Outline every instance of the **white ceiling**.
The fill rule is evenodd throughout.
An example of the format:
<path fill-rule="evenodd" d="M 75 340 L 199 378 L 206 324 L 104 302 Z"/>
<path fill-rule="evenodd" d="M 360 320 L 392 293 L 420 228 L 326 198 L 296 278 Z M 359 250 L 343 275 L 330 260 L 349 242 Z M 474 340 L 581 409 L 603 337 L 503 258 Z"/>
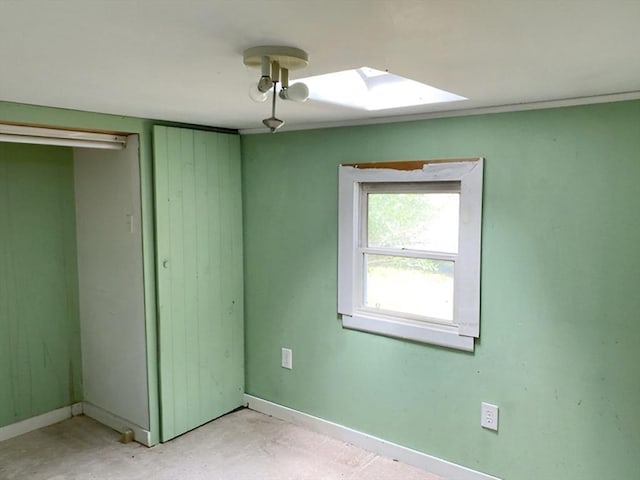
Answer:
<path fill-rule="evenodd" d="M 462 102 L 374 112 L 367 112 L 312 102 L 301 104 L 278 102 L 278 116 L 288 122 L 283 129 L 342 122 L 365 123 L 375 118 L 613 94 L 640 92 L 640 0 L 167 0 L 0 0 L 0 100 L 240 129 L 261 128 L 261 120 L 270 115 L 268 104 L 252 103 L 247 94 L 250 82 L 258 79 L 259 73 L 242 65 L 242 53 L 247 47 L 268 44 L 297 46 L 309 52 L 310 66 L 291 76 L 307 76 L 366 66 L 398 74 L 470 98 Z"/>

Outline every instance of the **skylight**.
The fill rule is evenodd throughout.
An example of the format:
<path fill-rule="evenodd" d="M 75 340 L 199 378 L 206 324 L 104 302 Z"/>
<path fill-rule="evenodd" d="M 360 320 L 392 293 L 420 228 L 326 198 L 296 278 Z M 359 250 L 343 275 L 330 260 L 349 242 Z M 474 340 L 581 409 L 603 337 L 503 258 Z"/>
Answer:
<path fill-rule="evenodd" d="M 425 84 L 383 71 L 367 67 L 360 68 L 299 79 L 308 86 L 310 93 L 309 99 L 371 111 L 464 100 L 467 98 Z"/>

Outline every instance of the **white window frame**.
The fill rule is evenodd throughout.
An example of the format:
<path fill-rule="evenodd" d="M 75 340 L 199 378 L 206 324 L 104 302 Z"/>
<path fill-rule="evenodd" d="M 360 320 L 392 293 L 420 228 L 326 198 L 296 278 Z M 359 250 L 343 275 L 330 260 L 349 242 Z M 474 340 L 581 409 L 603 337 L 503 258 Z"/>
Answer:
<path fill-rule="evenodd" d="M 479 337 L 480 327 L 480 272 L 483 163 L 482 158 L 412 162 L 409 170 L 405 162 L 376 164 L 340 165 L 339 170 L 338 301 L 338 312 L 342 317 L 342 327 L 469 351 L 473 351 L 475 338 Z M 400 185 L 421 183 L 433 184 L 459 182 L 460 188 L 459 243 L 454 270 L 454 307 L 453 322 L 415 320 L 408 316 L 383 312 L 376 312 L 363 306 L 363 251 L 361 230 L 366 223 L 366 213 L 362 207 L 363 188 L 367 185 L 396 183 Z"/>

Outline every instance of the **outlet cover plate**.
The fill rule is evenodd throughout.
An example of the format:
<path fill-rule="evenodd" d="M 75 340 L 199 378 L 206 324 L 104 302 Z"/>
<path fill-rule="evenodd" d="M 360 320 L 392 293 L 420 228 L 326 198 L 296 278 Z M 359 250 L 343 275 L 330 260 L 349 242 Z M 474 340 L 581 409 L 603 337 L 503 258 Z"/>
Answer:
<path fill-rule="evenodd" d="M 483 402 L 481 406 L 481 426 L 485 428 L 497 431 L 498 429 L 499 410 L 498 406 L 491 404 Z"/>

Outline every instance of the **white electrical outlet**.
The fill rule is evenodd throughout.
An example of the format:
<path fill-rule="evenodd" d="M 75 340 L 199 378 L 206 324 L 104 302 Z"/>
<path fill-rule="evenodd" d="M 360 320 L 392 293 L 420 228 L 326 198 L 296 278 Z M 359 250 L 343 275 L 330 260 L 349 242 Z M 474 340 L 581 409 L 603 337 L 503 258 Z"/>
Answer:
<path fill-rule="evenodd" d="M 485 428 L 497 431 L 498 429 L 498 416 L 499 410 L 498 406 L 483 402 L 481 406 L 481 426 Z"/>
<path fill-rule="evenodd" d="M 292 350 L 288 348 L 282 348 L 281 353 L 281 365 L 283 368 L 292 369 Z"/>

